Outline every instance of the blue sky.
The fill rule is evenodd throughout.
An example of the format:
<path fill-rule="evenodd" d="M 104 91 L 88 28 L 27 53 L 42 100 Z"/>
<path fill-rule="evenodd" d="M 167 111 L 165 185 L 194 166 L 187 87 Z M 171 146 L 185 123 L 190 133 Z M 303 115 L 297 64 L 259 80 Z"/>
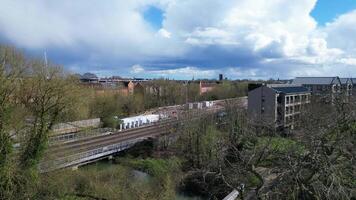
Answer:
<path fill-rule="evenodd" d="M 314 9 L 311 14 L 318 22 L 320 25 L 324 25 L 328 22 L 330 22 L 339 16 L 343 14 L 351 11 L 355 9 L 356 9 L 356 1 L 354 0 L 318 0 L 318 1 Z"/>
<path fill-rule="evenodd" d="M 69 71 L 76 73 L 92 72 L 102 76 L 116 75 L 153 78 L 158 77 L 177 79 L 206 78 L 216 78 L 220 72 L 232 79 L 249 78 L 253 79 L 282 78 L 291 78 L 297 76 L 356 76 L 356 42 L 354 38 L 356 31 L 356 0 L 300 0 L 296 1 L 286 0 L 226 0 L 222 1 L 212 0 L 133 0 L 128 1 L 122 0 L 93 1 L 80 0 L 74 1 L 70 0 L 56 1 L 36 0 L 31 2 L 20 0 L 0 0 L 0 42 L 18 47 L 30 55 L 41 56 L 46 50 L 48 58 L 54 62 L 62 65 Z"/>
<path fill-rule="evenodd" d="M 146 21 L 147 20 L 149 22 L 152 27 L 158 30 L 161 28 L 162 28 L 162 23 L 164 18 L 163 13 L 164 15 L 163 11 L 155 6 L 150 6 L 144 11 L 143 15 Z"/>
<path fill-rule="evenodd" d="M 313 16 L 320 26 L 322 26 L 329 22 L 333 21 L 335 19 L 339 16 L 343 14 L 353 10 L 356 9 L 356 1 L 354 0 L 318 0 L 316 5 L 314 9 L 312 10 L 311 15 Z M 149 6 L 144 12 L 144 18 L 156 29 L 160 29 L 162 26 L 162 22 L 164 18 L 164 13 L 162 10 L 155 6 Z"/>

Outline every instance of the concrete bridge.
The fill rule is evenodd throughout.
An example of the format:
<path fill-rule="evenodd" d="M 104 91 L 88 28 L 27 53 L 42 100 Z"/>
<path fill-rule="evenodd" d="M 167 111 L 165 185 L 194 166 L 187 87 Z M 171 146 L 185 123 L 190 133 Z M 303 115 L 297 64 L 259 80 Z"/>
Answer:
<path fill-rule="evenodd" d="M 167 120 L 162 122 L 138 128 L 131 129 L 124 131 L 113 133 L 109 135 L 103 135 L 91 137 L 64 143 L 59 143 L 51 146 L 47 151 L 43 162 L 41 162 L 40 167 L 41 172 L 46 172 L 68 167 L 75 167 L 96 161 L 131 147 L 137 143 L 146 140 L 146 139 L 156 137 L 164 134 L 169 133 L 169 128 L 178 120 Z"/>
<path fill-rule="evenodd" d="M 96 135 L 65 142 L 66 143 L 61 142 L 52 144 L 47 151 L 43 160 L 40 164 L 40 168 L 41 172 L 47 172 L 63 168 L 72 167 L 76 167 L 96 161 L 110 156 L 116 153 L 129 148 L 136 144 L 149 138 L 154 138 L 162 135 L 171 133 L 172 129 L 176 124 L 185 122 L 185 120 L 191 120 L 192 118 L 199 118 L 205 115 L 217 113 L 224 110 L 224 100 L 215 101 L 216 106 L 210 108 L 199 110 L 193 110 L 183 114 L 175 118 L 170 118 L 151 124 L 140 127 L 115 132 L 111 132 L 108 134 Z M 236 101 L 241 108 L 246 108 L 247 102 L 247 97 L 242 97 L 244 98 L 230 99 L 226 101 Z M 184 114 L 189 114 L 191 118 L 185 118 Z"/>

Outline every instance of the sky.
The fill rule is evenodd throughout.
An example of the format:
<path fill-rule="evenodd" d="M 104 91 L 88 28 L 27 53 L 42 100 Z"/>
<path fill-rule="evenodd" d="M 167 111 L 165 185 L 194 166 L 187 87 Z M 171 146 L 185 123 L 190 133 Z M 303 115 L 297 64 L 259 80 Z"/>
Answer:
<path fill-rule="evenodd" d="M 0 43 L 15 46 L 29 55 L 43 57 L 45 51 L 48 59 L 55 63 L 63 65 L 66 70 L 75 73 L 93 72 L 101 77 L 115 75 L 126 77 L 182 79 L 215 78 L 221 73 L 230 79 L 246 79 L 292 78 L 298 76 L 329 76 L 356 77 L 356 0 L 300 0 L 296 1 L 286 0 L 226 0 L 222 1 L 212 0 L 115 0 L 64 0 L 60 1 L 50 0 L 0 0 Z"/>

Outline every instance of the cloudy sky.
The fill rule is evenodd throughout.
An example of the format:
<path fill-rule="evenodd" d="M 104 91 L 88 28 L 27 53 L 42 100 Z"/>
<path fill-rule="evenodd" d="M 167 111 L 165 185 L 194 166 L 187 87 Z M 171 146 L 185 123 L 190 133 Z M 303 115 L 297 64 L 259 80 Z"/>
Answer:
<path fill-rule="evenodd" d="M 102 76 L 118 75 L 150 78 L 155 77 L 164 77 L 178 79 L 205 78 L 215 78 L 219 72 L 232 79 L 249 78 L 253 79 L 266 78 L 289 78 L 297 76 L 338 76 L 356 77 L 356 0 L 194 0 L 42 0 L 0 0 L 0 43 L 14 45 L 31 55 L 41 56 L 46 52 L 49 59 L 64 66 L 70 71 L 79 73 L 92 72 Z"/>

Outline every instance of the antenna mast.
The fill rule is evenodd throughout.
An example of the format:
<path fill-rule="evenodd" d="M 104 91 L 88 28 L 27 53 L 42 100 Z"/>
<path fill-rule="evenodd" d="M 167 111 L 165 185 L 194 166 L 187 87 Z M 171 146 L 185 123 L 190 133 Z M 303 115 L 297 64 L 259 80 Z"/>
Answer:
<path fill-rule="evenodd" d="M 47 54 L 45 50 L 44 54 L 45 66 L 47 69 L 48 67 Z"/>

